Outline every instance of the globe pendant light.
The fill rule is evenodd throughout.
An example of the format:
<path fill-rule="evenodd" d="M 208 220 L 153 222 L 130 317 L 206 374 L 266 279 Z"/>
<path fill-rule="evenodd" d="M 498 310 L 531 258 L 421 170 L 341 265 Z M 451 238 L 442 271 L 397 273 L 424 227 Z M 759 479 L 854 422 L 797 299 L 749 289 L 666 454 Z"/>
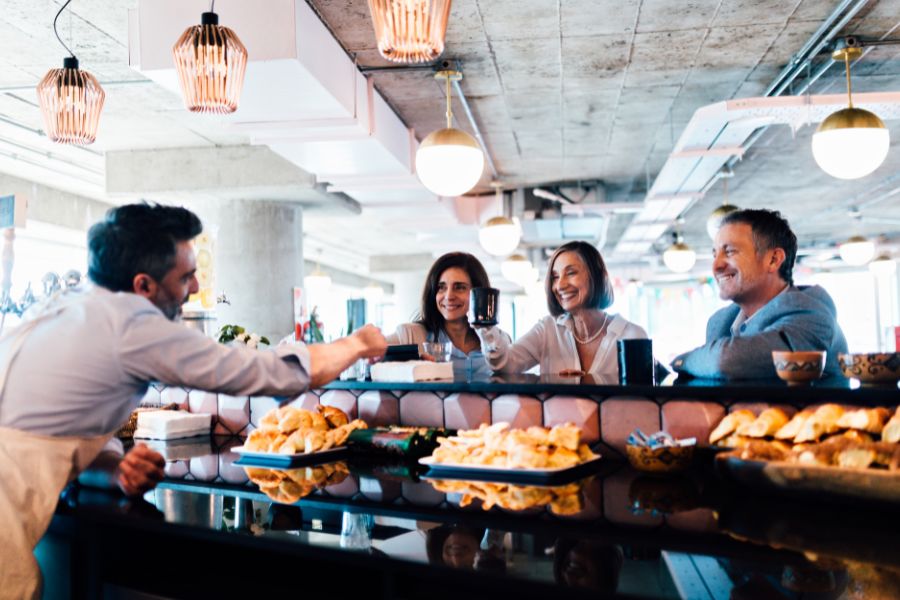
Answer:
<path fill-rule="evenodd" d="M 504 278 L 518 285 L 524 286 L 534 280 L 532 263 L 523 255 L 517 253 L 510 256 L 501 263 L 501 272 Z"/>
<path fill-rule="evenodd" d="M 685 273 L 691 270 L 696 262 L 696 252 L 691 249 L 688 245 L 684 243 L 681 237 L 678 233 L 673 233 L 673 243 L 663 254 L 663 261 L 667 268 L 676 273 Z"/>
<path fill-rule="evenodd" d="M 363 289 L 363 296 L 366 301 L 373 305 L 380 303 L 384 296 L 384 288 L 375 282 L 372 282 Z"/>
<path fill-rule="evenodd" d="M 840 179 L 858 179 L 871 173 L 883 163 L 890 146 L 889 132 L 880 118 L 872 112 L 862 109 L 854 108 L 852 102 L 849 59 L 861 57 L 861 48 L 851 47 L 835 51 L 832 55 L 833 60 L 841 60 L 845 61 L 848 99 L 848 107 L 831 114 L 821 123 L 812 139 L 812 152 L 817 163 L 826 173 Z"/>
<path fill-rule="evenodd" d="M 723 179 L 723 186 L 724 191 L 723 198 L 723 204 L 718 207 L 711 212 L 707 220 L 706 227 L 709 237 L 714 241 L 721 224 L 722 220 L 726 215 L 739 209 L 740 208 L 728 202 L 728 192 L 727 179 Z"/>
<path fill-rule="evenodd" d="M 308 298 L 312 298 L 319 299 L 324 294 L 328 292 L 332 283 L 331 277 L 321 269 L 319 260 L 317 260 L 315 269 L 311 274 L 304 277 L 304 287 Z M 321 248 L 316 252 L 320 257 L 321 253 Z"/>
<path fill-rule="evenodd" d="M 864 265 L 872 259 L 875 253 L 875 246 L 873 242 L 862 236 L 855 235 L 839 246 L 839 253 L 843 261 L 852 266 L 859 266 Z"/>
<path fill-rule="evenodd" d="M 893 260 L 889 254 L 885 253 L 880 255 L 874 260 L 869 263 L 868 267 L 871 273 L 877 277 L 889 277 L 897 273 L 897 266 L 896 261 Z"/>
<path fill-rule="evenodd" d="M 63 69 L 50 69 L 38 85 L 36 91 L 47 136 L 54 142 L 85 145 L 95 142 L 101 112 L 105 99 L 105 93 L 96 78 L 88 72 L 79 69 L 79 63 L 74 54 L 60 39 L 56 25 L 59 16 L 72 0 L 67 0 L 56 14 L 53 23 L 54 32 L 61 45 L 69 52 L 70 56 L 63 59 Z"/>
<path fill-rule="evenodd" d="M 402 63 L 416 63 L 433 61 L 443 53 L 444 41 L 451 4 L 451 0 L 368 0 L 379 51 L 382 57 L 390 61 Z"/>
<path fill-rule="evenodd" d="M 209 11 L 201 14 L 201 24 L 187 28 L 173 47 L 173 56 L 186 108 L 192 112 L 228 114 L 237 110 L 247 62 L 247 50 L 233 31 L 226 27 L 218 25 L 218 16 L 214 11 L 214 0 Z"/>
<path fill-rule="evenodd" d="M 451 197 L 458 196 L 472 189 L 479 182 L 484 166 L 484 155 L 476 140 L 468 133 L 452 127 L 452 118 L 450 88 L 451 81 L 460 81 L 463 75 L 457 71 L 439 71 L 434 78 L 446 80 L 446 111 L 447 127 L 433 132 L 422 141 L 416 153 L 416 173 L 423 185 L 430 191 L 440 196 Z"/>

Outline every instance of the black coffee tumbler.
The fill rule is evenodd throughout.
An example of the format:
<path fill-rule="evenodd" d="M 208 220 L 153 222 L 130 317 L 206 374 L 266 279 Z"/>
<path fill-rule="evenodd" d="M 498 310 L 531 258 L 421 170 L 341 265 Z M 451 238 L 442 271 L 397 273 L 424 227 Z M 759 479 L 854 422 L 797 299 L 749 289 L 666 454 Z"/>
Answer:
<path fill-rule="evenodd" d="M 617 341 L 619 380 L 619 384 L 633 384 L 654 385 L 655 381 L 654 370 L 654 363 L 652 349 L 652 341 L 648 339 L 626 339 Z"/>
<path fill-rule="evenodd" d="M 497 311 L 499 299 L 499 290 L 494 288 L 472 288 L 470 296 L 470 323 L 474 325 L 483 326 L 491 326 L 497 324 Z"/>

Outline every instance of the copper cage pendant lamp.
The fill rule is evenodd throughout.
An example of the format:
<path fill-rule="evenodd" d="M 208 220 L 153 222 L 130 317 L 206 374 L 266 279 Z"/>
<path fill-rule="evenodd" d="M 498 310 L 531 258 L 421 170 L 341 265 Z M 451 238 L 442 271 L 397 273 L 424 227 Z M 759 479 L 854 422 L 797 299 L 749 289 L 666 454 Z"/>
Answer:
<path fill-rule="evenodd" d="M 69 52 L 70 56 L 63 59 L 63 68 L 50 69 L 38 85 L 36 90 L 47 137 L 54 142 L 85 145 L 95 142 L 100 116 L 105 99 L 105 93 L 96 78 L 86 71 L 79 69 L 79 63 L 73 52 L 64 44 L 59 36 L 56 26 L 59 16 L 72 0 L 67 0 L 57 13 L 53 23 L 54 32 L 61 45 Z"/>
<path fill-rule="evenodd" d="M 440 56 L 444 49 L 444 41 L 451 4 L 451 0 L 368 0 L 369 7 L 377 40 L 377 45 L 381 56 L 390 61 L 402 63 L 416 63 L 433 61 Z"/>
<path fill-rule="evenodd" d="M 173 47 L 173 56 L 186 108 L 192 112 L 227 114 L 237 110 L 247 63 L 247 50 L 232 30 L 218 24 L 218 15 L 214 12 L 214 0 L 209 11 L 201 14 L 201 24 L 192 26 L 185 30 Z"/>

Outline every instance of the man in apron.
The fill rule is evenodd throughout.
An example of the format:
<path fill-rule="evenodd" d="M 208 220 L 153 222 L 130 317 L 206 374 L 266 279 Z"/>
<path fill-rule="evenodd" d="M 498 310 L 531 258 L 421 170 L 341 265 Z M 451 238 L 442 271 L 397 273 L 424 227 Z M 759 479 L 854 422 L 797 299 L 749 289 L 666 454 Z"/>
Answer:
<path fill-rule="evenodd" d="M 0 598 L 31 598 L 40 596 L 40 574 L 32 551 L 50 523 L 61 489 L 91 463 L 144 396 L 150 381 L 235 395 L 296 396 L 312 386 L 322 386 L 361 358 L 379 358 L 387 347 L 379 330 L 369 325 L 332 344 L 282 346 L 263 352 L 243 347 L 225 347 L 196 331 L 173 322 L 187 298 L 198 289 L 194 254 L 189 241 L 203 230 L 199 219 L 187 209 L 139 204 L 115 208 L 89 231 L 89 277 L 95 286 L 84 292 L 63 293 L 47 300 L 29 319 L 0 338 L 0 528 L 5 538 L 0 550 Z M 120 488 L 128 494 L 141 494 L 160 480 L 162 464 L 157 454 L 139 445 L 121 461 L 116 476 Z"/>

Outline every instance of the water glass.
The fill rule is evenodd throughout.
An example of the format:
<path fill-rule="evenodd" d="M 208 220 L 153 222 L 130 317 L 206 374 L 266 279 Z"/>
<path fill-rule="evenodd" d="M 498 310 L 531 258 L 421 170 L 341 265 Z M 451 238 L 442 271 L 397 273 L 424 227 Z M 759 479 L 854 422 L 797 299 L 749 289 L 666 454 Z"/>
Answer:
<path fill-rule="evenodd" d="M 419 345 L 419 350 L 420 358 L 430 358 L 437 362 L 448 362 L 451 360 L 452 346 L 452 342 L 439 343 L 441 342 L 424 342 Z"/>

